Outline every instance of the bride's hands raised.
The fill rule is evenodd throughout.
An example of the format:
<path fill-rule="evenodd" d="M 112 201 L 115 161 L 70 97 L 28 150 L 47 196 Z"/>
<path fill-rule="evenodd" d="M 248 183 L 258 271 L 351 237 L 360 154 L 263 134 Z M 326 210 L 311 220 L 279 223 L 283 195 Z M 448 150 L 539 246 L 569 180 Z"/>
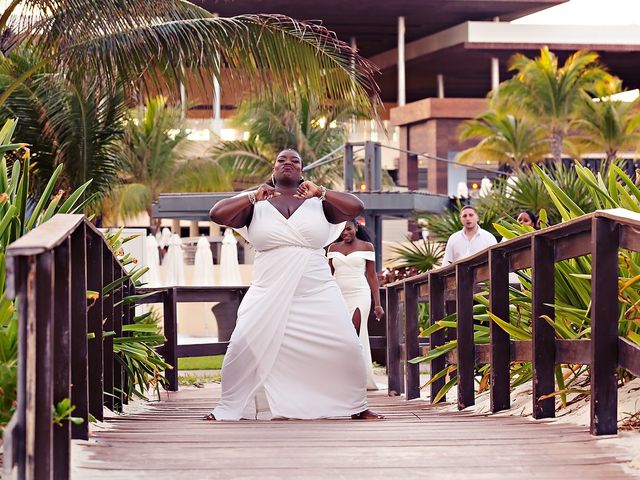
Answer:
<path fill-rule="evenodd" d="M 322 194 L 322 190 L 315 184 L 308 180 L 301 183 L 298 187 L 296 194 L 294 194 L 294 197 L 303 199 L 307 199 L 315 197 L 320 197 Z"/>
<path fill-rule="evenodd" d="M 255 197 L 256 201 L 267 200 L 275 196 L 279 196 L 281 194 L 276 191 L 274 187 L 266 184 L 262 184 L 255 192 Z"/>

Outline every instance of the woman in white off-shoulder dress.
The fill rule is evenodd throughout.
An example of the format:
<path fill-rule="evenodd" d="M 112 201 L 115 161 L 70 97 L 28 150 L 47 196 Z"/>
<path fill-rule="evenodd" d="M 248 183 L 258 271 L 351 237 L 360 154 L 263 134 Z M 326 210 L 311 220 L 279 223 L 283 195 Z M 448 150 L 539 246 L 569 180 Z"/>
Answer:
<path fill-rule="evenodd" d="M 350 316 L 363 348 L 363 352 L 367 371 L 367 390 L 378 390 L 373 373 L 371 351 L 369 340 L 367 322 L 371 306 L 371 298 L 374 297 L 374 315 L 379 321 L 384 313 L 380 301 L 379 288 L 375 268 L 375 254 L 364 227 L 358 225 L 357 221 L 351 220 L 346 223 L 339 240 L 331 245 L 327 255 L 332 272 L 347 304 Z"/>
<path fill-rule="evenodd" d="M 363 204 L 354 195 L 327 190 L 301 178 L 302 161 L 295 150 L 283 150 L 278 156 L 274 165 L 272 185 L 263 184 L 256 191 L 221 201 L 214 206 L 210 214 L 213 221 L 238 229 L 257 251 L 254 262 L 254 278 L 239 308 L 237 320 L 222 367 L 222 394 L 219 404 L 204 420 L 227 420 L 285 418 L 306 419 L 347 416 L 357 419 L 381 418 L 367 408 L 365 367 L 361 346 L 351 325 L 348 311 L 326 262 L 323 248 L 342 231 L 344 221 L 362 210 Z"/>

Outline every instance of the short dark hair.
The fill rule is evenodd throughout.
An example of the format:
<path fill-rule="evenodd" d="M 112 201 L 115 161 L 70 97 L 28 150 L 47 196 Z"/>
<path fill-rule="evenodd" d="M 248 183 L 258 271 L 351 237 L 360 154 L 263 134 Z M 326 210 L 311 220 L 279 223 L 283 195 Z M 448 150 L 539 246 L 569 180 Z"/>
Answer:
<path fill-rule="evenodd" d="M 471 205 L 465 205 L 461 207 L 460 212 L 461 213 L 466 209 L 470 209 L 477 213 L 477 211 L 475 207 Z"/>

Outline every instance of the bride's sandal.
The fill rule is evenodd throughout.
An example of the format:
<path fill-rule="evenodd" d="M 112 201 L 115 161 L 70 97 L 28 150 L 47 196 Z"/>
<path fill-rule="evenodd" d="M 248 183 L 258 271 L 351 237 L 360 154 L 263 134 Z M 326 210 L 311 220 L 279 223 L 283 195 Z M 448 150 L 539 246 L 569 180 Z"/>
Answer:
<path fill-rule="evenodd" d="M 384 415 L 378 414 L 368 409 L 353 415 L 350 417 L 355 420 L 379 420 L 384 419 Z"/>
<path fill-rule="evenodd" d="M 217 420 L 213 414 L 214 413 L 208 413 L 207 415 L 203 417 L 203 420 L 206 421 L 215 421 Z"/>

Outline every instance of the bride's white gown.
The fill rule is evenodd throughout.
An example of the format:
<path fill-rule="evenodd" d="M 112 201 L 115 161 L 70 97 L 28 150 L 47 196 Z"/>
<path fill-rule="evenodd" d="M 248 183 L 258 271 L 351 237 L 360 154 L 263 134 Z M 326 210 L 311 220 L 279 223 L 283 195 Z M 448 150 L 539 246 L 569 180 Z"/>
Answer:
<path fill-rule="evenodd" d="M 256 202 L 250 227 L 239 230 L 257 251 L 254 262 L 254 278 L 239 308 L 237 322 L 222 366 L 222 398 L 213 413 L 217 420 L 266 419 L 277 417 L 304 419 L 345 416 L 361 412 L 367 408 L 365 363 L 361 347 L 344 300 L 328 266 L 323 248 L 340 234 L 345 224 L 334 225 L 327 221 L 319 198 L 307 199 L 287 220 L 269 201 Z"/>
<path fill-rule="evenodd" d="M 367 372 L 367 390 L 378 390 L 373 373 L 371 352 L 369 340 L 367 322 L 371 306 L 371 291 L 366 276 L 366 261 L 375 261 L 375 253 L 371 251 L 355 251 L 345 255 L 340 252 L 331 252 L 326 255 L 331 260 L 334 268 L 334 276 L 347 304 L 351 319 L 356 309 L 360 309 L 361 319 L 359 338 L 362 345 Z"/>

